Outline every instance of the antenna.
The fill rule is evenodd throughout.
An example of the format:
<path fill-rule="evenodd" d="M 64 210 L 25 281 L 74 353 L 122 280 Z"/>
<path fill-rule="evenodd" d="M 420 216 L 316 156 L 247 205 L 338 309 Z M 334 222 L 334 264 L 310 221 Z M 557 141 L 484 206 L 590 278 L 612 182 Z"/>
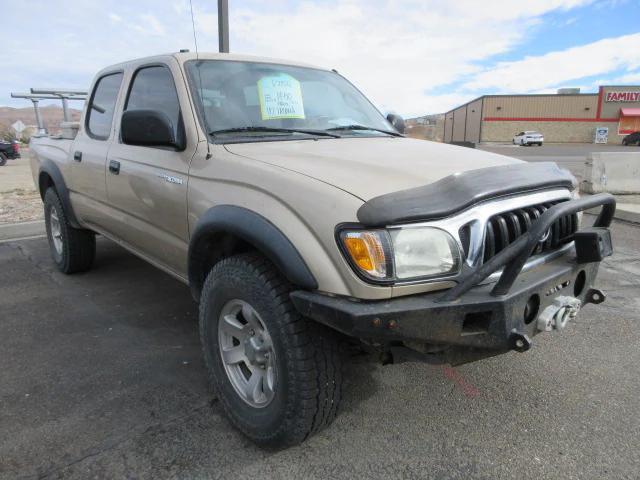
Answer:
<path fill-rule="evenodd" d="M 199 55 L 198 48 L 196 31 L 194 17 L 192 2 L 192 0 L 189 0 L 190 6 L 190 10 L 192 23 L 192 27 L 194 40 L 196 55 L 197 60 L 199 60 Z"/>
<path fill-rule="evenodd" d="M 196 55 L 198 75 L 199 90 L 199 94 L 201 99 L 201 103 L 203 102 L 203 98 L 202 91 L 203 93 L 201 74 L 200 70 L 199 53 L 197 41 L 197 37 L 195 25 L 193 9 L 192 0 L 189 0 L 192 25 L 194 40 Z M 212 156 L 210 149 L 209 141 L 208 137 L 205 137 L 207 148 L 206 160 L 210 159 Z M 206 130 L 209 130 L 206 120 L 206 117 L 203 113 L 202 117 L 204 121 Z M 208 135 L 208 132 L 205 132 L 205 135 Z"/>

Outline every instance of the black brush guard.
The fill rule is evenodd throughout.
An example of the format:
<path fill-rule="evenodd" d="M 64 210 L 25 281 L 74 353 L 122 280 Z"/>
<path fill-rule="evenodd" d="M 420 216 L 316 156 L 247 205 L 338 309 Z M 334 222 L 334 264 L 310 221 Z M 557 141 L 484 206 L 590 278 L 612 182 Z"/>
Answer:
<path fill-rule="evenodd" d="M 300 290 L 290 293 L 294 304 L 301 314 L 346 334 L 393 351 L 404 345 L 410 345 L 413 353 L 417 349 L 423 358 L 429 356 L 429 352 L 438 352 L 430 361 L 444 361 L 454 364 L 465 363 L 512 350 L 527 351 L 532 344 L 530 338 L 538 333 L 535 318 L 560 295 L 576 297 L 584 304 L 603 302 L 604 294 L 592 287 L 596 277 L 600 260 L 612 252 L 609 229 L 615 210 L 615 198 L 609 194 L 599 194 L 584 198 L 560 203 L 550 208 L 519 238 L 483 265 L 463 272 L 457 285 L 448 290 L 375 301 L 363 301 Z M 598 207 L 602 207 L 593 226 L 574 233 L 575 254 L 571 251 L 534 269 L 523 272 L 523 268 L 538 243 L 559 217 Z M 488 277 L 503 268 L 497 283 L 485 282 Z"/>
<path fill-rule="evenodd" d="M 531 228 L 498 254 L 476 269 L 472 270 L 461 279 L 457 286 L 452 288 L 442 297 L 442 301 L 450 301 L 458 298 L 470 289 L 481 282 L 501 268 L 506 267 L 491 293 L 495 296 L 506 295 L 539 242 L 545 234 L 559 218 L 593 208 L 602 207 L 602 208 L 592 228 L 609 228 L 614 215 L 616 206 L 615 198 L 611 195 L 605 193 L 561 203 L 554 206 L 545 211 L 537 221 L 532 224 Z"/>

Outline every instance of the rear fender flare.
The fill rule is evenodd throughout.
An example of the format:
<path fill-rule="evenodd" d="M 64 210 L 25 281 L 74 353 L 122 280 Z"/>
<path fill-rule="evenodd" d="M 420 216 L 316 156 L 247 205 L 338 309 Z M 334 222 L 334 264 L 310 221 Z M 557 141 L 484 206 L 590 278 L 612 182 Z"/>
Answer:
<path fill-rule="evenodd" d="M 63 206 L 67 218 L 72 227 L 77 228 L 83 228 L 79 223 L 72 207 L 69 194 L 69 191 L 64 180 L 64 178 L 57 165 L 52 161 L 48 159 L 41 159 L 38 177 L 38 185 L 41 197 L 44 199 L 45 189 L 43 179 L 46 174 L 51 178 L 54 187 Z"/>

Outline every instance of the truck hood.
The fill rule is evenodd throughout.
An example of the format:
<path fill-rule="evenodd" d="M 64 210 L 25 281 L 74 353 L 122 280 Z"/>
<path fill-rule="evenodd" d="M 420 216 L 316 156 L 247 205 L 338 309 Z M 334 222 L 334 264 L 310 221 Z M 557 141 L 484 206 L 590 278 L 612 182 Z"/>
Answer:
<path fill-rule="evenodd" d="M 377 196 L 430 184 L 449 175 L 482 168 L 523 163 L 519 160 L 487 152 L 423 140 L 390 137 L 386 138 L 352 138 L 309 140 L 225 144 L 226 149 L 231 153 L 291 170 L 337 187 L 356 196 L 365 201 Z"/>

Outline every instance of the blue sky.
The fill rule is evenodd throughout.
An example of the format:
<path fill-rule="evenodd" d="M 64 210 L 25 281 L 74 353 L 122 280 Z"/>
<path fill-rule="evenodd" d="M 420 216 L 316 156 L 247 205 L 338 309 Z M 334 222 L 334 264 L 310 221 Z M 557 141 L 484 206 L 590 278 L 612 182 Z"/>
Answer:
<path fill-rule="evenodd" d="M 640 0 L 455 0 L 333 0 L 311 1 L 277 0 L 230 0 L 232 52 L 287 58 L 336 68 L 353 81 L 384 111 L 395 111 L 407 116 L 441 112 L 482 94 L 554 92 L 559 87 L 580 87 L 585 91 L 595 91 L 599 83 L 640 84 Z M 31 87 L 88 87 L 94 74 L 99 68 L 127 59 L 194 47 L 188 0 L 138 0 L 130 2 L 95 0 L 54 2 L 37 0 L 24 2 L 3 2 L 3 17 L 12 25 L 22 26 L 5 35 L 0 60 L 5 67 L 0 78 L 0 104 L 19 106 L 30 104 L 9 98 L 10 91 L 23 91 Z M 193 0 L 200 50 L 217 50 L 216 0 Z"/>

